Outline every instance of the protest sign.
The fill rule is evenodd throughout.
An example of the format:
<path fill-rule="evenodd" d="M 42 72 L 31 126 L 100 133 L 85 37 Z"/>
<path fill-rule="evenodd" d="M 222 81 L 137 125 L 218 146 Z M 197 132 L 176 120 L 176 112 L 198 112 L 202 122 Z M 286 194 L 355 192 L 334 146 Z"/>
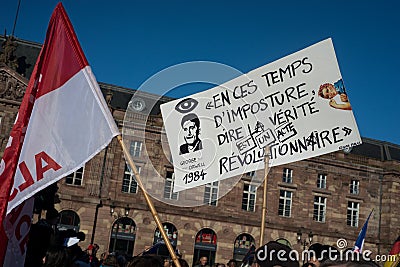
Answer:
<path fill-rule="evenodd" d="M 174 165 L 175 177 L 174 191 L 176 192 L 208 183 L 264 168 L 264 147 L 268 145 L 271 167 L 305 159 L 361 144 L 361 140 L 339 69 L 331 39 L 327 39 L 309 47 L 252 71 L 211 89 L 161 105 L 162 114 Z"/>

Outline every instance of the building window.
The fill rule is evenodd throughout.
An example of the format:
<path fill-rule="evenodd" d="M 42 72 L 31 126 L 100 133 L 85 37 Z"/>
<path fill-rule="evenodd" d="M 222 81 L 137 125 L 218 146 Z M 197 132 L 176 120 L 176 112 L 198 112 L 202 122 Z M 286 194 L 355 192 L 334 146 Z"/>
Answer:
<path fill-rule="evenodd" d="M 316 221 L 321 222 L 325 222 L 326 203 L 326 197 L 316 196 L 314 198 L 314 210 L 313 219 Z"/>
<path fill-rule="evenodd" d="M 81 186 L 82 184 L 84 170 L 83 166 L 76 171 L 66 176 L 66 184 L 72 185 L 76 185 Z"/>
<path fill-rule="evenodd" d="M 359 203 L 357 202 L 348 201 L 347 216 L 347 225 L 354 227 L 358 227 L 359 209 Z"/>
<path fill-rule="evenodd" d="M 117 254 L 132 255 L 133 253 L 136 236 L 136 224 L 131 218 L 127 217 L 122 217 L 115 221 L 112 226 L 109 245 L 108 251 L 113 254 Z"/>
<path fill-rule="evenodd" d="M 79 232 L 80 226 L 80 219 L 78 215 L 75 211 L 69 210 L 65 210 L 60 212 L 60 218 L 59 222 L 57 226 L 58 230 L 63 231 L 70 229 L 74 230 L 75 232 Z"/>
<path fill-rule="evenodd" d="M 207 204 L 211 206 L 215 206 L 217 205 L 218 193 L 218 188 L 219 184 L 218 181 L 214 181 L 216 182 L 206 184 L 205 186 L 204 197 L 204 204 Z"/>
<path fill-rule="evenodd" d="M 275 241 L 277 242 L 284 245 L 290 247 L 291 249 L 292 245 L 291 244 L 287 239 L 283 238 L 279 238 Z"/>
<path fill-rule="evenodd" d="M 255 245 L 255 239 L 251 235 L 244 233 L 237 236 L 237 237 L 234 244 L 234 253 L 233 258 L 237 261 L 242 262 L 246 255 L 251 255 L 251 253 L 255 253 L 256 246 Z"/>
<path fill-rule="evenodd" d="M 280 216 L 289 217 L 291 216 L 291 211 L 292 195 L 292 191 L 280 190 L 279 205 L 278 213 Z"/>
<path fill-rule="evenodd" d="M 129 165 L 125 164 L 125 169 L 123 181 L 122 186 L 122 192 L 129 193 L 137 193 L 138 184 L 137 183 L 135 179 L 135 176 L 133 172 L 128 166 Z M 141 167 L 137 167 L 137 169 L 140 175 Z"/>
<path fill-rule="evenodd" d="M 288 168 L 284 168 L 283 171 L 282 181 L 286 183 L 292 183 L 292 180 L 293 170 Z"/>
<path fill-rule="evenodd" d="M 254 177 L 256 174 L 256 172 L 254 171 L 250 171 L 252 172 L 247 172 L 246 175 L 250 177 Z"/>
<path fill-rule="evenodd" d="M 255 212 L 255 207 L 256 193 L 257 187 L 249 182 L 244 182 L 243 194 L 242 201 L 242 210 L 251 211 Z"/>
<path fill-rule="evenodd" d="M 173 190 L 175 178 L 174 172 L 170 171 L 167 171 L 166 176 L 164 190 L 164 198 L 167 199 L 172 199 L 177 200 L 178 198 L 178 192 L 173 193 Z"/>
<path fill-rule="evenodd" d="M 215 262 L 215 258 L 217 249 L 217 236 L 215 232 L 211 229 L 209 228 L 204 228 L 199 231 L 196 236 L 195 240 L 194 249 L 193 262 L 195 263 L 199 262 L 199 261 L 202 256 L 206 256 L 208 259 L 208 265 L 210 266 L 214 266 Z"/>
<path fill-rule="evenodd" d="M 358 195 L 359 193 L 359 180 L 351 180 L 350 187 L 350 194 L 353 194 Z"/>
<path fill-rule="evenodd" d="M 318 174 L 317 185 L 318 188 L 325 189 L 326 187 L 326 182 L 327 178 L 326 174 Z"/>
<path fill-rule="evenodd" d="M 138 141 L 132 141 L 130 144 L 130 155 L 134 157 L 139 157 L 141 155 L 142 147 L 142 142 Z"/>
<path fill-rule="evenodd" d="M 157 227 L 154 233 L 153 246 L 147 253 L 152 254 L 159 255 L 167 258 L 170 255 L 167 247 L 163 239 L 161 232 L 158 227 Z M 177 229 L 173 224 L 169 223 L 163 223 L 163 228 L 174 250 L 176 250 L 177 245 L 178 233 Z"/>

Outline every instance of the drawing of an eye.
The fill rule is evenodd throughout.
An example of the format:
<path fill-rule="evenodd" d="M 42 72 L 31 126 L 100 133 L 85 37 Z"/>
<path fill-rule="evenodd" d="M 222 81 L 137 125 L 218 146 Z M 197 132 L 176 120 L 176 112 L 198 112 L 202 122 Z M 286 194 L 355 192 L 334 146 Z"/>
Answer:
<path fill-rule="evenodd" d="M 175 107 L 176 110 L 181 113 L 187 113 L 191 111 L 197 107 L 198 103 L 199 102 L 194 99 L 190 98 L 186 98 L 179 102 Z"/>

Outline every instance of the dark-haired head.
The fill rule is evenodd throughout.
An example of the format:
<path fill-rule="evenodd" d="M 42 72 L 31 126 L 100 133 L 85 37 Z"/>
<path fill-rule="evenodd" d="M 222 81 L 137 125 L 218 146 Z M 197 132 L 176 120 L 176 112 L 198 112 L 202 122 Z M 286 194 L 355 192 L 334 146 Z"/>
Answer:
<path fill-rule="evenodd" d="M 154 255 L 144 255 L 142 256 L 137 256 L 132 259 L 128 264 L 127 267 L 163 267 L 163 261 L 161 257 Z"/>
<path fill-rule="evenodd" d="M 69 251 L 66 247 L 62 246 L 54 246 L 56 247 L 51 247 L 47 250 L 46 255 L 44 259 L 44 262 L 43 267 L 70 267 L 72 263 L 72 257 L 69 252 Z"/>
<path fill-rule="evenodd" d="M 333 260 L 328 259 L 321 263 L 320 267 L 331 267 L 335 266 L 339 267 L 378 267 L 380 266 L 373 261 L 371 260 L 366 260 L 362 259 L 358 260 Z"/>

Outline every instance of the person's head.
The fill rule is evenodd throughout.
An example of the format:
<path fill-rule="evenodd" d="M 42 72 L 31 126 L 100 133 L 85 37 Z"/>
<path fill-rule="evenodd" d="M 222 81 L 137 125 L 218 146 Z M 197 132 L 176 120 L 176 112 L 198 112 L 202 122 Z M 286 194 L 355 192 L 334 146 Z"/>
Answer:
<path fill-rule="evenodd" d="M 170 267 L 172 264 L 172 259 L 170 258 L 165 258 L 164 261 L 164 267 Z"/>
<path fill-rule="evenodd" d="M 307 262 L 303 264 L 302 267 L 315 267 L 317 266 L 313 263 L 311 262 Z"/>
<path fill-rule="evenodd" d="M 80 241 L 84 241 L 86 236 L 84 232 L 80 231 L 79 231 L 76 236 L 77 236 L 77 237 Z"/>
<path fill-rule="evenodd" d="M 186 143 L 190 145 L 194 143 L 198 138 L 200 131 L 200 121 L 196 114 L 192 113 L 191 113 L 184 116 L 181 121 L 181 126 L 184 132 L 184 138 Z"/>
<path fill-rule="evenodd" d="M 118 255 L 116 259 L 117 263 L 118 266 L 121 267 L 125 267 L 127 263 L 127 260 L 125 256 L 123 255 Z"/>
<path fill-rule="evenodd" d="M 230 259 L 228 263 L 227 262 L 227 267 L 236 267 L 237 265 L 237 263 L 235 259 Z"/>
<path fill-rule="evenodd" d="M 321 263 L 321 267 L 366 267 L 379 267 L 379 265 L 373 261 L 367 260 L 353 260 L 355 261 L 349 260 L 332 260 L 328 259 Z"/>
<path fill-rule="evenodd" d="M 336 248 L 332 246 L 328 245 L 322 245 L 321 254 L 320 258 L 318 258 L 318 261 L 316 265 L 318 267 L 325 261 L 329 259 L 331 257 L 336 258 L 340 258 L 340 251 Z M 319 261 L 319 265 L 318 263 Z"/>
<path fill-rule="evenodd" d="M 104 251 L 106 252 L 101 253 L 100 258 L 104 260 L 109 256 L 109 252 L 108 251 Z"/>
<path fill-rule="evenodd" d="M 145 255 L 141 256 L 137 256 L 132 259 L 128 264 L 127 267 L 161 267 L 165 266 L 163 264 L 162 258 L 158 257 L 160 256 L 152 255 Z"/>
<path fill-rule="evenodd" d="M 323 259 L 321 257 L 322 255 L 323 245 L 319 243 L 313 243 L 308 249 L 308 254 L 309 258 L 307 259 L 309 264 L 312 264 L 318 267 L 320 263 L 319 260 Z M 303 266 L 306 267 L 310 267 L 308 266 Z"/>
<path fill-rule="evenodd" d="M 165 258 L 164 261 L 164 267 L 176 267 L 176 265 L 174 261 L 170 258 Z M 189 267 L 189 265 L 186 260 L 182 259 L 183 258 L 178 258 L 179 263 L 181 267 Z"/>
<path fill-rule="evenodd" d="M 225 264 L 221 263 L 217 263 L 216 262 L 215 267 L 225 267 Z"/>
<path fill-rule="evenodd" d="M 208 260 L 209 259 L 205 256 L 203 256 L 199 259 L 200 265 L 206 265 Z"/>
<path fill-rule="evenodd" d="M 67 248 L 63 246 L 56 246 L 54 247 L 50 247 L 47 251 L 45 256 L 43 259 L 43 266 L 46 267 L 70 267 L 72 263 L 72 256 L 69 252 Z"/>
<path fill-rule="evenodd" d="M 338 94 L 333 84 L 327 83 L 323 84 L 322 84 L 319 89 L 318 94 L 320 96 L 323 98 L 328 99 L 330 99 L 334 97 Z"/>
<path fill-rule="evenodd" d="M 93 255 L 94 255 L 94 251 L 95 251 L 94 245 L 90 244 L 87 248 L 86 252 L 88 253 L 86 254 Z"/>
<path fill-rule="evenodd" d="M 189 265 L 186 260 L 185 260 L 181 258 L 178 259 L 178 260 L 181 267 L 189 267 Z M 171 266 L 174 267 L 176 267 L 175 263 L 173 260 Z"/>
<path fill-rule="evenodd" d="M 104 265 L 115 266 L 117 266 L 117 263 L 115 255 L 108 255 L 104 260 Z"/>
<path fill-rule="evenodd" d="M 54 225 L 58 223 L 60 216 L 58 211 L 54 208 L 51 208 L 47 210 L 46 215 L 46 221 L 50 224 Z"/>

